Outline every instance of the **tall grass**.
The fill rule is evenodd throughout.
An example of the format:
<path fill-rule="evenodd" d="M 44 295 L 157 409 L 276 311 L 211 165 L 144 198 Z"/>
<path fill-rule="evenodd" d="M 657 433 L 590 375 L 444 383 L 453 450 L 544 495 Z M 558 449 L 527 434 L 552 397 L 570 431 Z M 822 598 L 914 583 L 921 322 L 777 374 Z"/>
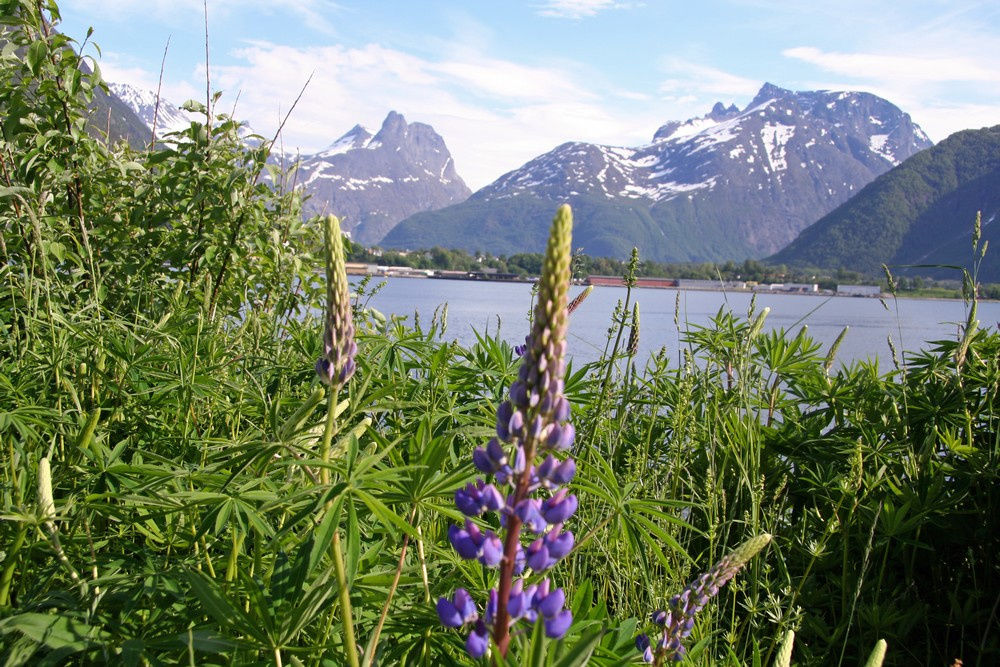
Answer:
<path fill-rule="evenodd" d="M 413 328 L 354 303 L 358 348 L 356 374 L 332 401 L 313 371 L 324 350 L 318 225 L 300 218 L 298 198 L 263 186 L 268 146 L 246 149 L 232 120 L 221 115 L 164 138 L 156 152 L 106 146 L 81 131 L 100 73 L 81 74 L 73 44 L 42 21 L 59 19 L 55 4 L 3 3 L 7 49 L 0 60 L 0 228 L 0 448 L 0 634 L 4 664 L 268 664 L 341 665 L 352 652 L 365 664 L 468 665 L 461 635 L 440 626 L 433 602 L 461 585 L 481 600 L 496 583 L 493 572 L 457 556 L 448 544 L 447 527 L 462 520 L 453 493 L 478 477 L 469 456 L 495 433 L 496 410 L 516 378 L 519 361 L 510 342 L 484 333 L 468 348 L 448 341 L 445 312 Z M 564 639 L 536 651 L 527 636 L 514 638 L 515 662 L 574 664 L 571 648 L 595 636 L 590 664 L 611 666 L 640 660 L 633 638 L 693 577 L 752 536 L 768 532 L 774 539 L 696 618 L 685 659 L 693 665 L 775 664 L 782 641 L 794 631 L 794 661 L 802 665 L 859 665 L 886 639 L 885 665 L 994 664 L 1000 656 L 998 616 L 1000 335 L 965 323 L 962 335 L 907 357 L 904 372 L 863 362 L 840 366 L 803 331 L 764 332 L 765 312 L 719 313 L 708 327 L 678 325 L 682 346 L 644 361 L 629 355 L 628 340 L 640 323 L 632 291 L 612 321 L 606 352 L 598 362 L 567 369 L 565 388 L 576 427 L 576 546 L 551 577 L 566 590 L 575 621 Z M 328 455 L 322 455 L 326 415 L 336 418 Z M 344 646 L 348 624 L 359 646 Z"/>

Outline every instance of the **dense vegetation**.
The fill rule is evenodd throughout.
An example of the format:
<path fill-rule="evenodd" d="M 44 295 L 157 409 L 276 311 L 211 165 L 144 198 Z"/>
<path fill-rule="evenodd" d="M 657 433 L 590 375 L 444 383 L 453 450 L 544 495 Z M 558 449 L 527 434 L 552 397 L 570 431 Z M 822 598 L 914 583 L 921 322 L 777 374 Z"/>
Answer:
<path fill-rule="evenodd" d="M 482 600 L 495 572 L 459 558 L 449 544 L 448 527 L 461 520 L 453 494 L 479 476 L 469 457 L 496 432 L 496 411 L 518 373 L 521 330 L 481 339 L 468 349 L 449 342 L 444 308 L 425 329 L 411 329 L 354 304 L 358 370 L 327 411 L 313 364 L 323 352 L 322 294 L 313 267 L 322 265 L 315 222 L 302 223 L 296 197 L 261 186 L 268 142 L 247 149 L 231 119 L 211 112 L 152 153 L 105 145 L 86 134 L 88 102 L 100 84 L 98 68 L 83 74 L 72 42 L 49 28 L 35 3 L 3 1 L 0 6 L 9 43 L 0 60 L 0 446 L 0 653 L 5 664 L 243 665 L 252 664 L 345 665 L 345 627 L 354 627 L 361 652 L 379 664 L 470 664 L 460 634 L 441 627 L 433 602 L 461 585 Z M 632 640 L 685 584 L 747 538 L 767 533 L 774 539 L 696 618 L 686 658 L 690 664 L 772 665 L 786 631 L 796 630 L 794 661 L 802 665 L 860 664 L 882 637 L 890 643 L 885 665 L 990 665 L 1000 659 L 996 611 L 1000 557 L 1000 334 L 975 328 L 975 301 L 958 339 L 939 343 L 885 371 L 866 362 L 835 368 L 836 349 L 819 350 L 804 332 L 761 332 L 766 312 L 720 313 L 709 328 L 682 327 L 684 346 L 645 361 L 628 357 L 628 338 L 639 334 L 631 294 L 614 318 L 602 360 L 569 370 L 564 384 L 576 428 L 575 547 L 551 575 L 565 591 L 575 620 L 562 641 L 514 637 L 512 664 L 576 664 L 615 665 L 641 659 Z"/>
<path fill-rule="evenodd" d="M 1000 210 L 1000 125 L 995 127 L 958 132 L 935 146 L 919 153 L 875 180 L 850 200 L 802 232 L 795 241 L 771 258 L 773 262 L 829 268 L 842 267 L 869 274 L 877 272 L 883 263 L 894 265 L 922 265 L 912 271 L 925 276 L 941 276 L 943 271 L 930 265 L 955 265 L 969 267 L 973 259 L 968 250 L 968 239 L 978 211 L 982 212 L 984 241 L 1000 242 L 994 222 Z M 1000 261 L 995 253 L 981 267 L 980 280 L 1000 283 Z"/>

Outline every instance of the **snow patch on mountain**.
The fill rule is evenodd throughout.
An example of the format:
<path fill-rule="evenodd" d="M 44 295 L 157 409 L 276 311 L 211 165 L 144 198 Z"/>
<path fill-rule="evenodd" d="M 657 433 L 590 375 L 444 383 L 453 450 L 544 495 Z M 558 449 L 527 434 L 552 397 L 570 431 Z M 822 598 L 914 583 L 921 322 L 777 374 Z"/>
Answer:
<path fill-rule="evenodd" d="M 192 120 L 204 119 L 199 116 L 186 112 L 165 99 L 157 97 L 156 93 L 127 84 L 109 83 L 109 88 L 112 93 L 132 109 L 148 127 L 152 129 L 155 118 L 156 132 L 159 137 L 171 132 L 183 131 L 189 127 Z"/>
<path fill-rule="evenodd" d="M 766 124 L 760 132 L 765 154 L 772 173 L 786 170 L 788 166 L 785 148 L 788 142 L 794 135 L 796 127 L 780 124 Z"/>

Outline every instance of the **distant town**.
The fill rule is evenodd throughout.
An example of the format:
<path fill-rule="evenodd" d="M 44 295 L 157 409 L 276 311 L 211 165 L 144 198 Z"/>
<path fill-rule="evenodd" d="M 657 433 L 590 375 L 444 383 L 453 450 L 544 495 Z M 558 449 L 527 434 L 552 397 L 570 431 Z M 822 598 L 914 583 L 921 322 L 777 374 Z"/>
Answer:
<path fill-rule="evenodd" d="M 791 294 L 833 295 L 859 297 L 883 297 L 882 288 L 877 285 L 855 284 L 837 284 L 836 289 L 820 289 L 819 283 L 761 283 L 755 281 L 649 277 L 636 277 L 637 288 L 718 291 L 744 291 Z M 491 268 L 484 268 L 479 271 L 423 269 L 404 266 L 391 266 L 349 261 L 346 265 L 348 275 L 369 275 L 383 277 L 503 282 L 535 282 L 536 277 L 504 272 Z M 622 276 L 590 275 L 577 281 L 581 285 L 620 287 L 625 285 Z"/>

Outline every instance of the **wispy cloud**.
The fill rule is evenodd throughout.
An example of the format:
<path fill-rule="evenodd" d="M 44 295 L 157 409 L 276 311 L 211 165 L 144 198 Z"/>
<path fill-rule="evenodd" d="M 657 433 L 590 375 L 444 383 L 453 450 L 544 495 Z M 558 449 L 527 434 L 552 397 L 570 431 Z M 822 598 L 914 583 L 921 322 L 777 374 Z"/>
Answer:
<path fill-rule="evenodd" d="M 924 82 L 977 82 L 994 84 L 1000 82 L 1000 70 L 984 65 L 980 59 L 954 54 L 896 54 L 831 52 L 804 46 L 783 50 L 782 55 L 812 64 L 826 71 L 843 76 L 867 80 L 902 79 Z"/>
<path fill-rule="evenodd" d="M 750 99 L 757 93 L 763 81 L 738 75 L 710 66 L 675 58 L 667 58 L 661 64 L 661 68 L 669 75 L 659 84 L 659 90 L 665 100 L 669 101 L 676 111 L 685 111 L 693 115 L 700 115 L 706 113 L 714 102 L 732 103 Z"/>
<path fill-rule="evenodd" d="M 557 18 L 579 19 L 592 17 L 603 11 L 614 9 L 621 9 L 634 5 L 634 3 L 617 0 L 546 0 L 548 1 L 538 6 L 538 13 L 542 16 Z"/>

